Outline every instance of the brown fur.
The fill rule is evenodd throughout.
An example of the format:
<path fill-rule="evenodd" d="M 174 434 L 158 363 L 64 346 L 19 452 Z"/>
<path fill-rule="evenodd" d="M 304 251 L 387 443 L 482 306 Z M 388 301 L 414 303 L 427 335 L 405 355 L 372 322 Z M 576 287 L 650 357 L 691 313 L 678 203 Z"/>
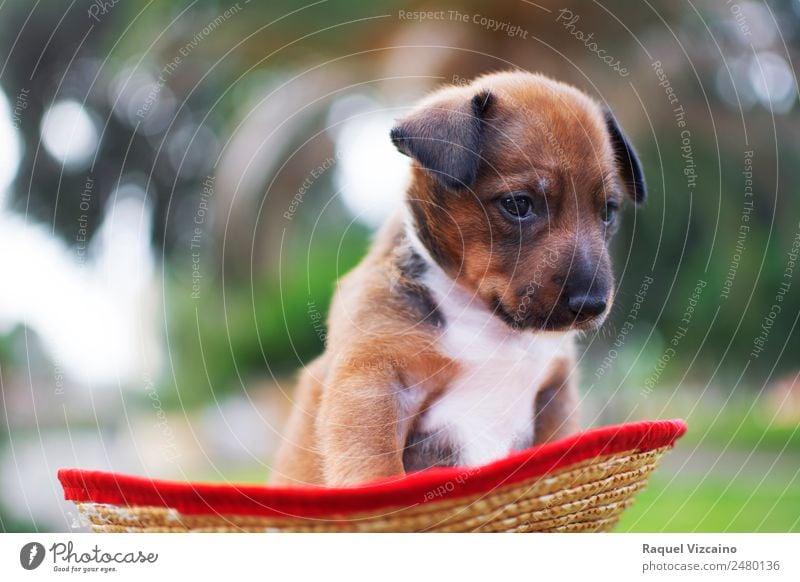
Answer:
<path fill-rule="evenodd" d="M 619 165 L 624 155 L 609 137 L 608 119 L 599 104 L 577 90 L 539 75 L 515 72 L 485 76 L 464 87 L 449 87 L 432 95 L 402 121 L 392 136 L 399 148 L 416 159 L 407 201 L 416 234 L 430 256 L 459 286 L 476 295 L 517 333 L 538 333 L 543 330 L 590 329 L 602 323 L 602 317 L 579 318 L 564 306 L 564 295 L 579 265 L 593 276 L 590 284 L 601 286 L 609 307 L 613 299 L 613 281 L 606 243 L 614 230 L 596 218 L 608 201 L 621 202 L 628 179 Z M 424 437 L 416 432 L 417 419 L 449 388 L 449 381 L 459 371 L 459 362 L 445 356 L 438 343 L 446 323 L 416 275 L 426 267 L 407 238 L 402 217 L 398 214 L 383 227 L 366 259 L 340 282 L 329 315 L 328 350 L 301 374 L 295 408 L 272 479 L 278 483 L 345 485 L 397 475 L 427 464 L 453 464 L 445 442 L 432 454 Z M 559 360 L 542 386 L 533 411 L 536 444 L 558 438 L 576 430 L 577 401 L 572 361 Z M 518 191 L 531 192 L 545 220 L 523 225 L 509 221 L 496 207 L 498 195 Z M 410 387 L 422 388 L 425 398 L 410 404 L 404 396 Z M 629 163 L 638 170 L 635 154 Z"/>

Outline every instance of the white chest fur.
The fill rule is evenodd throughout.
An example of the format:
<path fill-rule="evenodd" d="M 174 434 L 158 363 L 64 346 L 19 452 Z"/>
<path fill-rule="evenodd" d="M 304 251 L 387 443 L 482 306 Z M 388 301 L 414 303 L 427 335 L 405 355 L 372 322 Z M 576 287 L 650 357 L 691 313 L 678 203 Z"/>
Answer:
<path fill-rule="evenodd" d="M 441 435 L 459 451 L 460 464 L 473 465 L 482 464 L 505 456 L 513 449 L 529 445 L 535 432 L 534 417 L 535 397 L 557 359 L 570 356 L 574 341 L 572 332 L 549 332 L 515 331 L 490 312 L 480 298 L 471 296 L 434 264 L 425 275 L 423 281 L 430 289 L 446 321 L 440 347 L 443 353 L 460 363 L 461 369 L 441 398 L 428 409 L 420 420 L 420 427 L 424 432 Z"/>

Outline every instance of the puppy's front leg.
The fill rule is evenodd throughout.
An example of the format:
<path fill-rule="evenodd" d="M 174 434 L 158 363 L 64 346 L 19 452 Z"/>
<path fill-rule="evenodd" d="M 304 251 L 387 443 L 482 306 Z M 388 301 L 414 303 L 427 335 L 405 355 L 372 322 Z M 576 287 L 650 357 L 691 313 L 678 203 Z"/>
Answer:
<path fill-rule="evenodd" d="M 327 485 L 335 486 L 355 484 L 380 478 L 404 473 L 402 460 L 403 436 L 399 428 L 399 409 L 395 394 L 397 381 L 393 373 L 387 370 L 375 371 L 368 370 L 356 371 L 349 370 L 335 375 L 323 393 L 317 428 L 322 455 L 324 477 Z"/>
<path fill-rule="evenodd" d="M 567 362 L 559 363 L 551 376 L 538 392 L 535 400 L 534 421 L 534 444 L 538 445 L 565 437 L 578 431 L 579 427 L 578 410 L 578 393 L 576 383 L 575 373 L 569 374 L 570 367 Z"/>

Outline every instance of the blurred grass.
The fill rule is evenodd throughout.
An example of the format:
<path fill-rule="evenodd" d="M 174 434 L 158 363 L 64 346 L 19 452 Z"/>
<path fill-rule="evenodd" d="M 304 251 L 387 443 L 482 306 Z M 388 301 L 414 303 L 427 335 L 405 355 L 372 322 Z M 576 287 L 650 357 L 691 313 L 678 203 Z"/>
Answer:
<path fill-rule="evenodd" d="M 697 388 L 664 386 L 650 395 L 649 408 L 643 415 L 650 418 L 686 418 L 688 430 L 652 477 L 647 488 L 639 494 L 634 505 L 624 515 L 616 532 L 800 532 L 800 425 L 779 424 L 774 421 L 775 408 L 759 391 L 739 389 L 733 395 L 722 387 Z M 631 409 L 636 401 L 627 400 L 623 408 Z M 636 394 L 635 389 L 625 392 Z"/>
<path fill-rule="evenodd" d="M 691 415 L 688 419 L 690 428 L 682 441 L 684 445 L 701 443 L 705 446 L 727 447 L 742 450 L 761 450 L 772 451 L 787 450 L 800 451 L 800 426 L 778 425 L 771 420 L 771 416 L 758 407 L 751 407 L 749 403 L 737 403 L 726 406 L 724 412 L 714 419 L 708 411 Z"/>
<path fill-rule="evenodd" d="M 695 479 L 683 478 L 670 482 L 671 477 L 656 473 L 647 488 L 639 494 L 635 503 L 624 515 L 616 531 L 621 532 L 800 532 L 800 480 L 797 476 L 784 479 L 770 477 L 760 484 L 754 479 L 738 479 L 732 482 L 710 477 L 704 480 L 700 474 Z"/>

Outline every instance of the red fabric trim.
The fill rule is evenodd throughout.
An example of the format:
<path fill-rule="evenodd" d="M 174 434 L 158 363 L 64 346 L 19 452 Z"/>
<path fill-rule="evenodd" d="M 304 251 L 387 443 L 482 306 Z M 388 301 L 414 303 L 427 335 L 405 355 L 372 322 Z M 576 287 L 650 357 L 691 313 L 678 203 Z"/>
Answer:
<path fill-rule="evenodd" d="M 599 456 L 633 450 L 644 451 L 671 445 L 686 432 L 686 423 L 681 420 L 638 422 L 589 430 L 558 441 L 522 451 L 487 465 L 476 468 L 457 467 L 433 469 L 350 488 L 290 487 L 174 482 L 96 471 L 63 468 L 57 473 L 67 500 L 132 506 L 141 505 L 173 508 L 184 514 L 224 514 L 321 518 L 401 507 L 487 493 L 500 486 L 506 486 Z"/>

